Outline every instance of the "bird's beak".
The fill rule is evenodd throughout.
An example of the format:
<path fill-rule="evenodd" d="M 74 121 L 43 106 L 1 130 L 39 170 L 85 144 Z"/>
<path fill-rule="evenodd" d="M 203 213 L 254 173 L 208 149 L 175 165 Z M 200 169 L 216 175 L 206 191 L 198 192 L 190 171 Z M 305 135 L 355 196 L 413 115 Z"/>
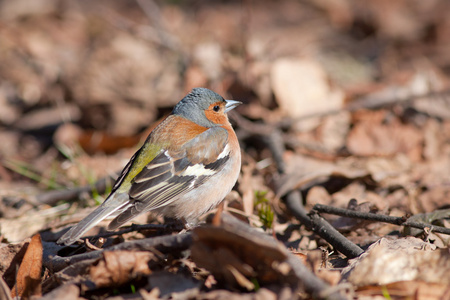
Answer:
<path fill-rule="evenodd" d="M 233 100 L 224 100 L 226 101 L 225 112 L 226 113 L 230 111 L 239 105 L 243 103 L 242 102 Z"/>

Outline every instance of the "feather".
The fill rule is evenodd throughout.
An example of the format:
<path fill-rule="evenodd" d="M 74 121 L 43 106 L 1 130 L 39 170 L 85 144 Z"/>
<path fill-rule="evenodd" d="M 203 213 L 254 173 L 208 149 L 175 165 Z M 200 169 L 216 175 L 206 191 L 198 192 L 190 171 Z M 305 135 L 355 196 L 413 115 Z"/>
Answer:
<path fill-rule="evenodd" d="M 218 127 L 213 127 L 202 133 L 187 143 L 178 151 L 171 151 L 167 150 L 161 153 L 151 162 L 133 179 L 129 194 L 132 205 L 125 211 L 119 215 L 109 224 L 108 229 L 113 230 L 142 213 L 170 205 L 177 201 L 181 201 L 182 196 L 202 184 L 210 177 L 218 173 L 229 159 L 229 148 L 227 145 L 227 139 L 228 135 L 225 129 Z M 206 145 L 209 147 L 202 147 Z"/>
<path fill-rule="evenodd" d="M 73 244 L 76 240 L 91 228 L 100 222 L 104 219 L 118 211 L 122 210 L 126 210 L 129 203 L 125 200 L 129 197 L 127 195 L 115 193 L 110 196 L 103 204 L 98 207 L 80 222 L 74 226 L 59 239 L 58 242 L 59 244 L 63 243 L 67 245 Z M 109 198 L 110 201 L 106 202 Z"/>

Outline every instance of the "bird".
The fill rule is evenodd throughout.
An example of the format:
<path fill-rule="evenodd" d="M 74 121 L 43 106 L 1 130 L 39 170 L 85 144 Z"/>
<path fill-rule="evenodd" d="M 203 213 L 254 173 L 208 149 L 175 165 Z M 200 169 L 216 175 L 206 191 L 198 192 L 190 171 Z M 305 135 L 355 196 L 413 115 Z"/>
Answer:
<path fill-rule="evenodd" d="M 111 232 L 141 214 L 152 211 L 163 216 L 178 219 L 184 222 L 186 228 L 193 228 L 198 222 L 198 218 L 218 205 L 232 189 L 237 181 L 241 166 L 241 152 L 238 140 L 226 113 L 243 103 L 235 100 L 226 100 L 218 94 L 206 88 L 194 88 L 174 107 L 171 113 L 152 130 L 139 150 L 133 155 L 116 180 L 111 192 L 104 202 L 77 224 L 69 229 L 57 242 L 57 244 L 72 245 L 90 229 L 106 218 L 114 217 L 107 227 Z"/>

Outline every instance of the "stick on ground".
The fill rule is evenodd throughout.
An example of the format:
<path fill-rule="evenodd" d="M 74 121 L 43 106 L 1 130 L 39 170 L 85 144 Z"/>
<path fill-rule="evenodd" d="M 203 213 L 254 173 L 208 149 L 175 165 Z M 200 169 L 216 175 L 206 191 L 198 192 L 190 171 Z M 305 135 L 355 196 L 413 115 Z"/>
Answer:
<path fill-rule="evenodd" d="M 405 217 L 397 217 L 365 212 L 361 212 L 352 210 L 334 207 L 320 204 L 316 204 L 312 209 L 318 212 L 325 213 L 347 217 L 380 222 L 388 223 L 401 226 L 408 226 L 421 229 L 430 228 L 431 231 L 445 234 L 450 235 L 450 228 L 443 227 L 421 222 L 413 221 Z"/>

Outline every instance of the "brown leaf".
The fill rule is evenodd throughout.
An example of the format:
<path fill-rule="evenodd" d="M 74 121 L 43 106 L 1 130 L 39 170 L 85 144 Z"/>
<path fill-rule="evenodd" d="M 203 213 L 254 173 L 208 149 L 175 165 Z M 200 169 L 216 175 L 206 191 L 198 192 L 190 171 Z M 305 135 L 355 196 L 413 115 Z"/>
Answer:
<path fill-rule="evenodd" d="M 141 137 L 140 135 L 131 136 L 113 135 L 103 131 L 83 130 L 75 124 L 66 124 L 59 127 L 53 138 L 56 145 L 68 147 L 71 149 L 79 145 L 85 151 L 89 154 L 101 153 L 110 154 L 114 153 L 123 148 L 129 148 L 134 146 L 140 141 Z"/>
<path fill-rule="evenodd" d="M 322 186 L 313 186 L 308 192 L 306 198 L 306 208 L 309 210 L 316 204 L 330 205 L 332 199 L 330 195 L 326 189 Z"/>
<path fill-rule="evenodd" d="M 220 227 L 206 226 L 198 227 L 194 229 L 194 243 L 191 249 L 191 255 L 192 259 L 197 265 L 210 271 L 218 282 L 226 283 L 228 285 L 244 288 L 248 290 L 252 289 L 252 280 L 257 280 L 260 286 L 269 283 L 290 283 L 294 285 L 291 266 L 286 261 L 288 253 L 284 247 L 276 241 L 262 233 L 256 235 L 254 231 L 246 231 L 239 227 L 229 224 L 225 221 Z"/>
<path fill-rule="evenodd" d="M 102 257 L 95 266 L 92 267 L 90 271 L 91 278 L 97 287 L 104 287 L 122 285 L 139 276 L 150 274 L 151 270 L 149 269 L 148 262 L 154 258 L 154 254 L 149 252 L 114 251 L 105 251 Z"/>
<path fill-rule="evenodd" d="M 430 250 L 430 248 L 435 248 L 435 246 L 412 237 L 395 240 L 383 238 L 370 246 L 368 250 L 359 257 L 350 261 L 350 265 L 343 271 L 343 278 L 347 277 L 348 281 L 357 286 L 363 286 L 377 284 L 381 285 L 401 281 L 417 280 L 441 284 L 450 284 L 450 254 L 447 249 Z"/>
<path fill-rule="evenodd" d="M 86 131 L 80 136 L 78 141 L 83 149 L 88 153 L 92 154 L 94 153 L 101 152 L 106 154 L 110 154 L 114 153 L 123 148 L 129 148 L 135 146 L 140 140 L 141 136 L 116 136 L 110 135 L 105 132 Z"/>
<path fill-rule="evenodd" d="M 436 186 L 429 190 L 424 192 L 418 196 L 417 200 L 424 212 L 432 212 L 442 207 L 449 204 L 450 194 L 450 187 L 446 186 Z"/>
<path fill-rule="evenodd" d="M 17 265 L 22 261 L 29 243 L 25 241 L 20 243 L 14 244 L 0 244 L 0 274 L 6 281 L 11 287 L 14 283 L 15 279 L 15 273 L 16 271 L 15 266 Z M 13 281 L 9 281 L 9 277 L 14 277 Z M 3 233 L 3 221 L 2 223 L 2 235 Z"/>
<path fill-rule="evenodd" d="M 295 154 L 291 155 L 286 155 L 285 161 L 287 167 L 286 174 L 280 177 L 277 181 L 277 196 L 281 197 L 291 190 L 307 186 L 311 186 L 320 182 L 324 182 L 332 175 L 345 177 L 354 179 L 352 178 L 362 177 L 367 175 L 367 171 L 357 168 L 352 164 L 343 162 L 338 164 L 321 160 Z"/>
<path fill-rule="evenodd" d="M 12 297 L 23 297 L 27 298 L 33 295 L 37 296 L 41 295 L 41 273 L 42 267 L 43 249 L 40 235 L 36 233 L 32 238 L 18 271 L 17 276 L 16 283 L 12 290 Z"/>
<path fill-rule="evenodd" d="M 400 153 L 404 153 L 408 155 L 410 159 L 417 161 L 421 158 L 423 139 L 421 132 L 417 129 L 410 125 L 401 124 L 398 120 L 394 119 L 387 124 L 381 120 L 362 120 L 362 117 L 356 117 L 362 121 L 356 123 L 348 135 L 347 148 L 352 154 L 360 156 L 392 156 Z M 368 113 L 360 112 L 359 114 L 366 115 Z"/>
<path fill-rule="evenodd" d="M 320 65 L 312 59 L 293 59 L 283 58 L 274 62 L 271 73 L 273 91 L 283 112 L 292 117 L 299 117 L 312 114 L 327 112 L 339 109 L 343 106 L 344 96 L 342 91 L 330 86 L 326 74 Z"/>

